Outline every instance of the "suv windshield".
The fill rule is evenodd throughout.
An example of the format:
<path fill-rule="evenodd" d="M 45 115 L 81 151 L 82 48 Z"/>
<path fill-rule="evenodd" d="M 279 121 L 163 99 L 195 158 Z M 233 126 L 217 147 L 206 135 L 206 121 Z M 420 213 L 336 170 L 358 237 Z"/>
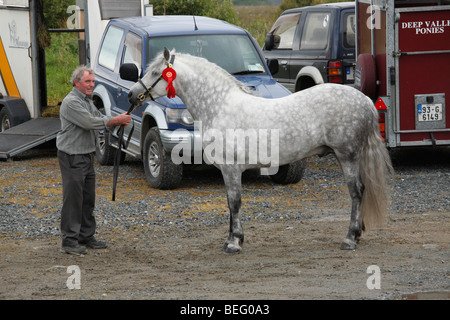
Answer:
<path fill-rule="evenodd" d="M 246 35 L 191 35 L 181 36 L 159 37 L 149 39 L 148 64 L 160 52 L 166 47 L 170 50 L 175 47 L 176 52 L 190 54 L 196 56 L 203 57 L 225 69 L 227 71 L 232 74 L 265 73 L 264 65 L 252 41 Z"/>

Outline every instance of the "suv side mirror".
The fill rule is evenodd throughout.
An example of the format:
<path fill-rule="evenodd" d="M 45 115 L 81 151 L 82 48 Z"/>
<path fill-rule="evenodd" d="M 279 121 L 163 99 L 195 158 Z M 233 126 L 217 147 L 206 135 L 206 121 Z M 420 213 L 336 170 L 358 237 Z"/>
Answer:
<path fill-rule="evenodd" d="M 266 36 L 265 40 L 265 44 L 264 48 L 267 50 L 277 49 L 280 43 L 280 37 L 279 35 L 275 35 L 271 33 L 268 33 Z"/>
<path fill-rule="evenodd" d="M 139 71 L 136 65 L 132 63 L 125 63 L 121 65 L 119 70 L 119 74 L 122 79 L 134 82 L 137 82 L 139 77 L 138 78 Z"/>
<path fill-rule="evenodd" d="M 267 59 L 267 63 L 270 73 L 273 75 L 277 73 L 279 69 L 279 64 L 277 59 L 269 59 L 268 61 Z"/>
<path fill-rule="evenodd" d="M 270 33 L 269 32 L 266 36 L 265 41 L 265 46 L 264 46 L 266 50 L 270 50 L 273 49 L 274 45 L 274 35 Z"/>

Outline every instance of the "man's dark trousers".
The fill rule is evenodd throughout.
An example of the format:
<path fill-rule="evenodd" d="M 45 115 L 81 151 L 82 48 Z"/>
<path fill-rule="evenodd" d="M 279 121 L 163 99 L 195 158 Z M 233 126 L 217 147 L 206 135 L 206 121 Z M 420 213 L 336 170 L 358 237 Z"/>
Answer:
<path fill-rule="evenodd" d="M 58 157 L 61 171 L 63 186 L 63 203 L 61 211 L 61 224 L 62 242 L 63 246 L 70 245 L 76 245 L 79 241 L 84 242 L 90 239 L 94 236 L 96 225 L 95 218 L 93 213 L 95 205 L 95 175 L 93 154 L 82 154 L 70 155 L 58 150 Z"/>

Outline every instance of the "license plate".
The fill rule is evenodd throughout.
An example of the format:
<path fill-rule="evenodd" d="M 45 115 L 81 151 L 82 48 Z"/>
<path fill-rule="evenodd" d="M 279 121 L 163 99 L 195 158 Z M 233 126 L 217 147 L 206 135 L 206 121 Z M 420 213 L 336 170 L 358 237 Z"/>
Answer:
<path fill-rule="evenodd" d="M 442 104 L 419 104 L 417 109 L 418 115 L 418 121 L 438 121 L 442 120 Z"/>
<path fill-rule="evenodd" d="M 354 73 L 355 75 L 354 67 L 346 67 L 346 74 L 347 80 L 354 80 Z"/>

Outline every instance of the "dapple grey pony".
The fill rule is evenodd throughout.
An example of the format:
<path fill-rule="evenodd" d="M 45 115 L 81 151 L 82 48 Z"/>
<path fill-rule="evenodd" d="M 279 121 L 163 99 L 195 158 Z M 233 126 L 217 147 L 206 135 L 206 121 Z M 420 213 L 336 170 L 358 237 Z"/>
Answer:
<path fill-rule="evenodd" d="M 130 89 L 129 98 L 131 103 L 147 99 L 150 94 L 155 98 L 166 95 L 169 86 L 184 103 L 194 119 L 201 122 L 204 131 L 222 132 L 224 137 L 228 129 L 279 129 L 279 137 L 277 146 L 279 166 L 287 164 L 315 155 L 334 153 L 341 167 L 352 201 L 350 224 L 346 238 L 342 243 L 341 249 L 355 249 L 363 230 L 384 220 L 386 216 L 388 204 L 387 189 L 387 177 L 392 168 L 388 152 L 381 138 L 378 125 L 378 114 L 371 100 L 359 91 L 348 86 L 333 84 L 319 85 L 282 98 L 268 99 L 251 94 L 246 87 L 223 69 L 205 59 L 165 49 L 163 53 L 155 58 L 150 64 L 144 77 Z M 216 160 L 215 165 L 221 170 L 226 188 L 230 217 L 229 235 L 223 249 L 228 253 L 240 253 L 244 237 L 240 214 L 241 200 L 241 176 L 246 169 L 268 165 L 260 163 L 244 163 Z M 167 72 L 169 66 L 176 70 L 176 76 L 167 81 L 161 75 Z M 236 147 L 235 153 L 246 152 Z M 205 147 L 212 141 L 203 141 Z"/>

